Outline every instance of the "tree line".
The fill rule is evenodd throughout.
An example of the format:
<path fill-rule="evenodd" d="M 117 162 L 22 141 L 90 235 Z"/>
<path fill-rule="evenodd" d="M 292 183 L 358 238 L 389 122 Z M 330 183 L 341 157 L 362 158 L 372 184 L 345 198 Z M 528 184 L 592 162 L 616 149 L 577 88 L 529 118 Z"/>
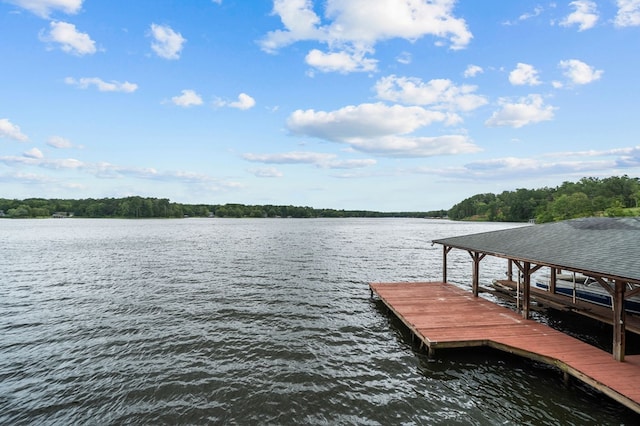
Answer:
<path fill-rule="evenodd" d="M 255 205 L 233 204 L 216 205 L 198 204 L 184 204 L 172 202 L 168 199 L 148 198 L 135 196 L 123 198 L 84 199 L 53 199 L 33 198 L 21 200 L 9 199 L 0 199 L 0 216 L 11 218 L 64 217 L 109 218 L 181 218 L 185 217 L 274 218 L 357 217 L 442 217 L 447 215 L 447 210 L 427 212 L 380 212 L 361 210 L 318 209 L 309 207 L 286 205 Z"/>
<path fill-rule="evenodd" d="M 576 182 L 565 182 L 554 188 L 545 187 L 538 189 L 518 189 L 514 191 L 505 191 L 499 194 L 486 193 L 472 196 L 454 205 L 448 212 L 450 218 L 456 220 L 478 220 L 520 222 L 534 220 L 538 223 L 550 222 L 581 217 L 600 216 L 618 217 L 623 216 L 640 216 L 640 179 L 625 175 L 620 177 L 599 178 L 585 177 Z"/>
<path fill-rule="evenodd" d="M 586 177 L 576 182 L 565 182 L 556 188 L 519 189 L 498 194 L 488 193 L 474 195 L 456 204 L 449 209 L 421 212 L 381 212 L 361 210 L 318 209 L 310 207 L 286 205 L 255 205 L 233 204 L 216 205 L 202 204 L 184 204 L 173 202 L 165 198 L 147 198 L 136 196 L 121 198 L 83 199 L 53 199 L 33 198 L 21 200 L 0 198 L 0 217 L 21 218 L 50 217 L 54 215 L 64 217 L 69 216 L 93 218 L 181 218 L 185 217 L 272 218 L 279 217 L 305 218 L 328 217 L 434 217 L 438 218 L 447 217 L 454 220 L 476 220 L 522 222 L 533 220 L 540 223 L 590 216 L 640 216 L 640 178 L 633 178 L 626 175 L 619 177 L 600 178 Z"/>

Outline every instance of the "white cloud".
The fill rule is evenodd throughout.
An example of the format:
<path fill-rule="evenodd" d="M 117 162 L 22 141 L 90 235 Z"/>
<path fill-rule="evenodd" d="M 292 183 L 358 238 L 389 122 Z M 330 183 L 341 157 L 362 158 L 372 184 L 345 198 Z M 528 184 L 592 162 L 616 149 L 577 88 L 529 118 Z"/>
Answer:
<path fill-rule="evenodd" d="M 358 151 L 393 157 L 420 157 L 438 155 L 475 152 L 479 149 L 464 136 L 452 135 L 429 137 L 406 136 L 421 128 L 436 123 L 449 124 L 456 121 L 457 116 L 438 111 L 431 111 L 418 106 L 407 107 L 398 105 L 390 106 L 380 103 L 345 107 L 338 110 L 329 112 L 309 110 L 299 110 L 292 113 L 287 122 L 288 129 L 295 135 L 312 137 L 346 144 Z"/>
<path fill-rule="evenodd" d="M 12 123 L 11 123 L 9 119 L 4 118 L 0 120 L 0 138 L 8 138 L 23 142 L 25 142 L 29 139 L 26 135 L 21 132 L 20 127 Z"/>
<path fill-rule="evenodd" d="M 465 165 L 466 169 L 478 172 L 479 171 L 493 171 L 501 169 L 518 170 L 529 169 L 540 163 L 534 159 L 511 157 L 504 157 L 493 159 L 481 160 L 469 163 Z"/>
<path fill-rule="evenodd" d="M 274 154 L 259 154 L 247 153 L 242 156 L 245 160 L 253 162 L 259 162 L 269 164 L 322 164 L 335 159 L 336 155 L 332 154 L 300 151 L 293 151 L 295 152 L 290 152 Z"/>
<path fill-rule="evenodd" d="M 240 93 L 236 101 L 227 101 L 219 98 L 214 101 L 214 105 L 218 107 L 228 107 L 240 109 L 245 110 L 249 109 L 255 106 L 256 102 L 255 99 L 245 93 Z"/>
<path fill-rule="evenodd" d="M 247 161 L 269 164 L 310 164 L 320 168 L 341 169 L 351 169 L 368 167 L 377 164 L 376 160 L 372 159 L 362 159 L 340 160 L 335 154 L 300 151 L 295 151 L 291 152 L 270 154 L 261 154 L 247 153 L 242 156 Z"/>
<path fill-rule="evenodd" d="M 532 12 L 528 12 L 523 14 L 519 16 L 518 20 L 522 21 L 530 19 L 539 16 L 544 10 L 541 6 L 537 5 Z"/>
<path fill-rule="evenodd" d="M 5 0 L 11 3 L 23 8 L 43 18 L 48 18 L 51 13 L 57 10 L 67 14 L 74 14 L 78 13 L 82 6 L 83 0 Z"/>
<path fill-rule="evenodd" d="M 86 162 L 71 158 L 56 159 L 52 158 L 37 158 L 37 156 L 26 156 L 0 156 L 0 162 L 10 166 L 15 165 L 37 167 L 51 170 L 66 171 L 75 171 L 103 179 L 112 179 L 129 178 L 189 184 L 200 184 L 205 185 L 207 189 L 216 191 L 242 187 L 242 184 L 231 181 L 224 181 L 206 174 L 182 171 L 159 171 L 153 168 L 120 166 L 106 162 Z"/>
<path fill-rule="evenodd" d="M 571 2 L 570 6 L 574 7 L 575 11 L 568 15 L 565 19 L 560 22 L 560 25 L 567 27 L 574 25 L 579 25 L 579 31 L 583 31 L 594 27 L 599 17 L 597 11 L 597 6 L 595 2 L 590 0 L 577 0 Z"/>
<path fill-rule="evenodd" d="M 466 136 L 460 135 L 445 135 L 433 137 L 416 137 L 391 135 L 377 138 L 368 138 L 352 139 L 350 142 L 351 147 L 359 151 L 387 157 L 401 157 L 405 158 L 418 157 L 428 157 L 448 155 L 455 155 L 479 152 L 481 149 L 470 141 Z"/>
<path fill-rule="evenodd" d="M 174 31 L 173 29 L 166 25 L 158 25 L 154 23 L 151 26 L 151 34 L 154 40 L 151 46 L 153 51 L 162 58 L 172 60 L 180 59 L 179 58 L 185 42 L 187 41 L 181 34 Z"/>
<path fill-rule="evenodd" d="M 536 17 L 541 15 L 544 11 L 544 8 L 538 5 L 539 6 L 536 6 L 532 12 L 527 12 L 520 15 L 517 19 L 518 20 L 510 20 L 503 22 L 503 25 L 505 25 L 509 26 L 518 24 L 518 22 L 525 21 Z M 555 3 L 554 5 L 553 3 L 551 7 L 555 7 Z"/>
<path fill-rule="evenodd" d="M 615 25 L 619 27 L 640 26 L 640 0 L 617 0 L 618 11 L 615 20 Z"/>
<path fill-rule="evenodd" d="M 541 84 L 538 78 L 538 71 L 531 65 L 523 63 L 518 63 L 516 69 L 510 72 L 509 76 L 509 80 L 511 84 L 516 85 L 537 85 Z"/>
<path fill-rule="evenodd" d="M 412 56 L 410 52 L 402 52 L 401 54 L 397 56 L 396 60 L 400 63 L 406 65 L 410 64 L 412 61 Z"/>
<path fill-rule="evenodd" d="M 346 51 L 325 53 L 317 49 L 313 49 L 305 56 L 305 62 L 309 65 L 323 72 L 338 72 L 345 73 L 361 71 L 374 71 L 377 66 L 377 60 L 363 57 L 366 52 L 359 52 L 351 53 Z"/>
<path fill-rule="evenodd" d="M 60 136 L 52 136 L 46 141 L 47 145 L 57 149 L 83 148 L 81 145 L 76 146 L 69 140 Z"/>
<path fill-rule="evenodd" d="M 137 90 L 138 86 L 137 84 L 126 82 L 120 82 L 113 80 L 109 82 L 106 82 L 99 78 L 81 78 L 77 80 L 71 77 L 65 78 L 65 83 L 82 89 L 86 89 L 91 86 L 95 86 L 100 92 L 118 92 L 131 93 Z"/>
<path fill-rule="evenodd" d="M 398 105 L 388 106 L 382 103 L 368 103 L 355 106 L 348 106 L 335 111 L 295 110 L 287 120 L 287 127 L 294 135 L 303 135 L 338 142 L 347 142 L 352 139 L 369 138 L 374 138 L 386 135 L 401 134 L 407 134 L 436 122 L 447 122 L 452 116 L 439 111 L 432 111 L 416 106 L 407 107 Z"/>
<path fill-rule="evenodd" d="M 472 38 L 464 20 L 453 16 L 453 8 L 456 2 L 449 0 L 378 0 L 373 4 L 368 0 L 332 0 L 327 3 L 325 16 L 333 21 L 327 32 L 331 41 L 339 41 L 344 40 L 356 43 L 364 43 L 372 45 L 379 41 L 394 38 L 403 38 L 409 40 L 416 40 L 426 35 L 449 39 L 452 49 L 458 49 L 465 48 Z"/>
<path fill-rule="evenodd" d="M 559 66 L 560 68 L 565 70 L 564 75 L 574 84 L 582 84 L 580 85 L 588 84 L 601 78 L 604 71 L 595 69 L 582 61 L 575 59 L 566 60 L 560 61 Z"/>
<path fill-rule="evenodd" d="M 44 156 L 42 152 L 42 151 L 35 147 L 23 153 L 24 156 L 29 158 L 42 159 Z"/>
<path fill-rule="evenodd" d="M 613 154 L 620 155 L 616 160 L 616 165 L 619 167 L 629 168 L 634 167 L 640 167 L 640 145 L 634 147 L 628 148 L 619 149 L 609 151 Z"/>
<path fill-rule="evenodd" d="M 189 89 L 181 90 L 182 95 L 172 97 L 171 100 L 175 105 L 183 107 L 188 107 L 193 106 L 202 105 L 203 103 L 201 96 L 194 91 Z"/>
<path fill-rule="evenodd" d="M 376 93 L 379 99 L 407 104 L 422 105 L 431 105 L 438 109 L 453 111 L 470 111 L 486 104 L 487 99 L 474 93 L 477 89 L 477 86 L 467 85 L 457 86 L 448 79 L 434 79 L 426 83 L 417 78 L 399 77 L 392 75 L 379 79 L 375 86 Z"/>
<path fill-rule="evenodd" d="M 303 40 L 317 40 L 326 41 L 327 37 L 325 31 L 318 28 L 320 19 L 313 10 L 313 5 L 311 0 L 274 0 L 274 4 L 272 14 L 279 16 L 283 25 L 286 30 L 276 30 L 268 33 L 264 39 L 259 42 L 263 50 L 272 53 L 284 46 Z"/>
<path fill-rule="evenodd" d="M 56 181 L 50 177 L 36 174 L 32 173 L 24 173 L 19 171 L 8 174 L 0 175 L 0 182 L 15 182 L 21 184 L 46 184 L 47 188 L 51 188 L 51 184 Z M 2 161 L 1 157 L 0 161 Z"/>
<path fill-rule="evenodd" d="M 618 148 L 602 151 L 555 152 L 546 154 L 539 158 L 515 157 L 509 157 L 481 160 L 458 167 L 435 169 L 424 168 L 416 170 L 416 172 L 430 174 L 467 181 L 475 181 L 482 180 L 489 181 L 496 180 L 503 181 L 506 177 L 511 181 L 522 178 L 529 179 L 539 177 L 560 176 L 566 179 L 570 176 L 580 178 L 588 174 L 592 176 L 597 174 L 608 175 L 622 174 L 626 170 L 631 170 L 640 166 L 640 146 L 625 148 Z"/>
<path fill-rule="evenodd" d="M 249 172 L 257 177 L 268 178 L 277 178 L 285 176 L 282 172 L 273 167 L 265 167 L 263 168 L 253 168 L 248 170 Z"/>
<path fill-rule="evenodd" d="M 8 156 L 0 157 L 0 161 L 8 165 L 16 165 L 14 164 L 30 166 L 36 166 L 49 169 L 62 170 L 76 170 L 88 168 L 87 164 L 75 159 L 70 158 L 64 159 L 47 159 L 42 157 L 22 155 L 22 157 Z"/>
<path fill-rule="evenodd" d="M 508 126 L 518 128 L 531 124 L 553 119 L 555 107 L 545 105 L 542 96 L 536 94 L 532 94 L 525 98 L 521 98 L 517 103 L 511 103 L 504 98 L 499 101 L 501 109 L 495 112 L 485 123 L 487 126 L 496 127 Z"/>
<path fill-rule="evenodd" d="M 228 103 L 229 107 L 245 110 L 249 109 L 255 106 L 256 102 L 253 98 L 245 93 L 240 93 L 237 101 Z"/>
<path fill-rule="evenodd" d="M 64 52 L 79 55 L 94 54 L 96 51 L 95 43 L 88 34 L 80 32 L 76 29 L 75 25 L 66 22 L 56 21 L 52 21 L 50 24 L 50 31 L 47 33 L 41 32 L 40 37 L 42 41 L 56 43 L 60 44 L 60 47 Z"/>
<path fill-rule="evenodd" d="M 340 160 L 332 161 L 329 165 L 330 168 L 335 169 L 350 169 L 363 168 L 373 166 L 378 162 L 374 159 L 352 159 L 350 160 Z"/>
<path fill-rule="evenodd" d="M 375 45 L 380 41 L 396 38 L 401 38 L 414 41 L 428 35 L 448 40 L 452 49 L 461 49 L 467 46 L 472 37 L 464 19 L 456 18 L 453 14 L 454 0 L 377 0 L 374 4 L 369 0 L 330 0 L 325 3 L 324 18 L 328 23 L 324 25 L 314 9 L 314 3 L 310 0 L 274 0 L 273 14 L 280 17 L 284 29 L 269 32 L 260 42 L 262 49 L 268 52 L 274 52 L 283 47 L 299 41 L 314 41 L 328 45 L 329 50 L 324 53 L 315 48 L 307 56 L 307 63 L 324 71 L 337 71 L 341 72 L 368 71 L 375 69 L 376 61 L 365 56 L 373 53 Z"/>
<path fill-rule="evenodd" d="M 463 74 L 464 77 L 467 78 L 475 77 L 477 75 L 484 72 L 483 68 L 479 66 L 475 65 L 468 65 Z"/>

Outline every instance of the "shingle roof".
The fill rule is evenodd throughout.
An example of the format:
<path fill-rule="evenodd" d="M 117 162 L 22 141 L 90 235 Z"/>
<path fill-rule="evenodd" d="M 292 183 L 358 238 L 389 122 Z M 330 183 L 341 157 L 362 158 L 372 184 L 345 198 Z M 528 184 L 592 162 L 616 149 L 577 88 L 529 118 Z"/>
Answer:
<path fill-rule="evenodd" d="M 439 239 L 432 242 L 451 247 L 485 253 L 491 255 L 572 270 L 610 278 L 618 278 L 635 283 L 640 284 L 640 217 L 632 218 L 584 218 L 546 224 L 534 225 L 482 233 Z"/>

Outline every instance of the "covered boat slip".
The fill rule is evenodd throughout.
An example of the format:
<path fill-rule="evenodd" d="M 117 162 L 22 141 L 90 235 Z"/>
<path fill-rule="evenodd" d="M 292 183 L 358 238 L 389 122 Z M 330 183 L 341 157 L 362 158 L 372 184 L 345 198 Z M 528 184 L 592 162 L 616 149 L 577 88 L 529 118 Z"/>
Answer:
<path fill-rule="evenodd" d="M 447 282 L 447 255 L 453 248 L 466 250 L 473 260 L 472 283 L 472 292 L 477 297 L 479 289 L 480 262 L 487 255 L 508 259 L 507 277 L 512 280 L 514 264 L 522 280 L 522 316 L 529 319 L 531 295 L 531 275 L 543 268 L 549 268 L 551 278 L 550 293 L 555 293 L 554 283 L 557 270 L 575 272 L 594 278 L 612 297 L 611 323 L 613 327 L 613 358 L 624 362 L 625 352 L 626 313 L 623 307 L 626 299 L 640 293 L 640 218 L 583 218 L 554 223 L 526 226 L 497 231 L 440 239 L 432 242 L 443 246 L 443 281 Z"/>
<path fill-rule="evenodd" d="M 572 295 L 563 294 L 559 291 L 555 294 L 540 288 L 532 287 L 530 295 L 532 301 L 537 302 L 530 308 L 535 311 L 539 306 L 543 309 L 552 308 L 561 311 L 569 311 L 580 315 L 612 326 L 613 317 L 612 308 L 595 304 L 577 297 L 573 299 Z M 506 280 L 494 280 L 492 292 L 497 295 L 502 294 L 509 298 L 518 302 L 519 287 L 520 289 L 522 284 L 514 281 Z M 626 331 L 640 336 L 640 315 L 627 312 L 625 318 Z"/>

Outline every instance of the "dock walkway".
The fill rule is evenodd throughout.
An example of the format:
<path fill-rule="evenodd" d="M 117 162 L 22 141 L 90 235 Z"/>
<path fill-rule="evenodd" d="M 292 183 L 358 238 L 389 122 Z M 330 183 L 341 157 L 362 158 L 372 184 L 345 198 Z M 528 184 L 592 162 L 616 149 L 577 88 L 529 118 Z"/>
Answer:
<path fill-rule="evenodd" d="M 494 348 L 555 366 L 567 375 L 575 377 L 640 414 L 640 355 L 626 356 L 624 362 L 616 361 L 611 354 L 533 320 L 526 320 L 511 310 L 491 302 L 450 284 L 439 282 L 424 283 L 371 283 L 370 289 L 423 343 L 431 353 L 440 348 L 451 348 L 485 346 Z"/>

